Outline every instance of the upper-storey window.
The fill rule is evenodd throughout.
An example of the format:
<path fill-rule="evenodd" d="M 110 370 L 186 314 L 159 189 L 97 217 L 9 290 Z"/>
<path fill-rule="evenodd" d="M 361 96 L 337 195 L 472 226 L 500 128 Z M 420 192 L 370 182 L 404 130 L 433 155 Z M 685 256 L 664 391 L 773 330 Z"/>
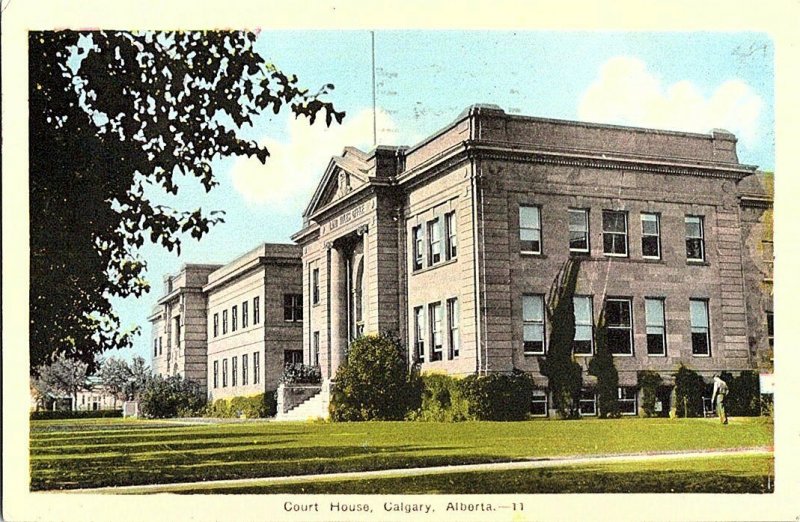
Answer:
<path fill-rule="evenodd" d="M 218 336 L 219 326 L 219 316 L 216 312 L 213 316 L 213 337 L 217 337 Z"/>
<path fill-rule="evenodd" d="M 312 271 L 312 304 L 319 304 L 319 269 L 315 267 Z"/>
<path fill-rule="evenodd" d="M 453 259 L 457 257 L 457 237 L 455 212 L 450 212 L 445 215 L 445 233 L 446 235 L 445 256 L 447 260 Z"/>
<path fill-rule="evenodd" d="M 615 355 L 633 355 L 633 345 L 631 311 L 631 303 L 630 299 L 606 299 L 605 317 L 607 332 L 607 345 L 610 352 Z"/>
<path fill-rule="evenodd" d="M 685 216 L 686 240 L 686 246 L 687 260 L 692 261 L 705 261 L 704 243 L 703 216 Z"/>
<path fill-rule="evenodd" d="M 284 320 L 287 321 L 298 322 L 303 320 L 302 294 L 284 294 Z"/>
<path fill-rule="evenodd" d="M 648 355 L 666 355 L 665 317 L 664 310 L 664 300 L 659 298 L 645 298 L 646 325 L 646 329 L 647 351 Z"/>
<path fill-rule="evenodd" d="M 570 252 L 585 253 L 589 253 L 589 211 L 586 209 L 569 209 L 569 248 Z"/>
<path fill-rule="evenodd" d="M 526 253 L 530 253 L 541 254 L 541 234 L 540 211 L 538 206 L 521 205 L 519 209 L 520 237 L 520 251 Z"/>
<path fill-rule="evenodd" d="M 425 250 L 424 245 L 424 237 L 422 225 L 418 225 L 412 228 L 412 238 L 413 260 L 413 270 L 419 270 L 423 268 L 424 262 L 424 254 Z"/>
<path fill-rule="evenodd" d="M 238 310 L 236 305 L 235 304 L 232 308 L 231 313 L 231 331 L 234 332 L 237 330 L 238 326 Z"/>
<path fill-rule="evenodd" d="M 768 343 L 770 347 L 774 347 L 774 316 L 773 312 L 766 312 L 767 327 Z"/>
<path fill-rule="evenodd" d="M 623 257 L 628 255 L 628 245 L 627 236 L 628 232 L 627 225 L 627 212 L 604 210 L 602 214 L 603 234 L 604 254 L 611 256 L 621 256 Z"/>
<path fill-rule="evenodd" d="M 660 250 L 660 222 L 659 215 L 654 213 L 642 213 L 641 218 L 642 240 L 641 238 L 642 254 L 644 258 L 660 259 L 661 255 Z"/>
<path fill-rule="evenodd" d="M 428 265 L 431 266 L 441 261 L 442 257 L 442 227 L 440 218 L 435 218 L 427 223 L 428 243 Z"/>
<path fill-rule="evenodd" d="M 222 333 L 223 335 L 227 333 L 228 329 L 228 311 L 223 309 L 222 314 Z"/>
<path fill-rule="evenodd" d="M 158 339 L 156 338 L 153 339 L 154 345 L 154 356 L 158 356 Z"/>
<path fill-rule="evenodd" d="M 692 351 L 692 355 L 710 356 L 709 324 L 708 311 L 708 301 L 700 299 L 692 299 L 690 302 L 690 315 L 691 329 Z"/>
<path fill-rule="evenodd" d="M 242 328 L 246 328 L 248 325 L 248 301 L 244 301 L 241 306 L 242 312 Z"/>
<path fill-rule="evenodd" d="M 575 331 L 573 343 L 573 353 L 576 355 L 593 355 L 593 317 L 592 296 L 575 296 L 573 299 L 573 305 L 575 321 Z"/>
<path fill-rule="evenodd" d="M 523 350 L 525 354 L 545 354 L 544 341 L 545 336 L 544 329 L 544 304 L 542 295 L 523 295 Z"/>
<path fill-rule="evenodd" d="M 253 298 L 253 323 L 257 325 L 260 321 L 260 308 L 259 310 L 260 298 L 257 296 Z"/>

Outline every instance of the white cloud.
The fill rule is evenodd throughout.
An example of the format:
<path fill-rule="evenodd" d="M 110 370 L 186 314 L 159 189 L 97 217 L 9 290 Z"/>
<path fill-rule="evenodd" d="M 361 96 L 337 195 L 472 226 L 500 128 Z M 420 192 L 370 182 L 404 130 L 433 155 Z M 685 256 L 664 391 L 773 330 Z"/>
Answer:
<path fill-rule="evenodd" d="M 352 116 L 348 114 L 340 125 L 334 122 L 331 127 L 326 127 L 323 117 L 318 119 L 312 127 L 305 118 L 296 119 L 292 118 L 287 122 L 286 134 L 289 141 L 282 141 L 266 138 L 260 142 L 271 152 L 265 165 L 254 158 L 238 158 L 231 169 L 232 184 L 248 203 L 269 206 L 276 210 L 284 213 L 301 211 L 309 201 L 332 156 L 341 154 L 345 146 L 355 146 L 365 150 L 372 149 L 373 125 L 372 110 L 365 110 Z M 388 114 L 378 108 L 377 121 L 380 143 L 392 145 L 397 134 L 396 125 Z"/>
<path fill-rule="evenodd" d="M 759 118 L 763 102 L 746 83 L 737 79 L 727 81 L 718 86 L 710 97 L 705 97 L 691 81 L 686 80 L 664 87 L 659 77 L 651 72 L 643 61 L 632 57 L 620 56 L 609 59 L 601 68 L 598 76 L 584 93 L 579 104 L 578 115 L 581 120 L 588 121 L 705 133 L 714 128 L 723 128 L 736 134 L 744 145 L 754 145 L 758 136 Z"/>

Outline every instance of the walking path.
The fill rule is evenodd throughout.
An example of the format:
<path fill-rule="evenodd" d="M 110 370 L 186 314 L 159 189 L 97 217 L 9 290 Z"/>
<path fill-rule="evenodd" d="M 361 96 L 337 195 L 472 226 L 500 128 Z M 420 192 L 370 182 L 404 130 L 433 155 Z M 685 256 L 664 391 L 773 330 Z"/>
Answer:
<path fill-rule="evenodd" d="M 70 493 L 147 493 L 191 490 L 198 487 L 219 486 L 247 486 L 286 483 L 298 483 L 325 480 L 329 481 L 386 477 L 411 476 L 484 471 L 496 471 L 543 468 L 577 465 L 656 461 L 661 460 L 678 460 L 698 458 L 723 457 L 734 455 L 767 455 L 773 453 L 773 447 L 748 447 L 744 448 L 718 449 L 693 451 L 635 453 L 627 454 L 532 458 L 526 460 L 509 462 L 427 467 L 319 474 L 235 479 L 127 486 L 69 490 L 63 492 Z"/>

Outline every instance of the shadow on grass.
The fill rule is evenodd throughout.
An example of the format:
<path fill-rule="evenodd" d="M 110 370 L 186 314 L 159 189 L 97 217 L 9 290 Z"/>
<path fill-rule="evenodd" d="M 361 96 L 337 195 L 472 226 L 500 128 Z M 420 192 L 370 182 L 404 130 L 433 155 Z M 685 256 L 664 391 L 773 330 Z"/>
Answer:
<path fill-rule="evenodd" d="M 179 482 L 201 481 L 361 471 L 509 461 L 508 457 L 491 455 L 465 456 L 451 453 L 461 448 L 445 446 L 421 448 L 427 453 L 436 451 L 440 454 L 420 454 L 420 447 L 408 445 L 388 446 L 353 446 L 274 448 L 230 448 L 212 453 L 168 451 L 153 454 L 132 452 L 128 454 L 93 458 L 32 460 L 31 465 L 31 490 L 49 490 Z"/>

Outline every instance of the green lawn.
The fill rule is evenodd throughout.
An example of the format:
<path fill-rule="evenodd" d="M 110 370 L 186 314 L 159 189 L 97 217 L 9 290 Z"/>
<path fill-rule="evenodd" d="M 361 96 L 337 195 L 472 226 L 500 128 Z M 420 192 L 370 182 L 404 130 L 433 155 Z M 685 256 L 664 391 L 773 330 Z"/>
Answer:
<path fill-rule="evenodd" d="M 403 422 L 360 423 L 280 423 L 270 422 L 184 426 L 157 421 L 114 419 L 31 421 L 31 490 L 44 490 L 325 473 L 516 460 L 536 457 L 762 446 L 771 446 L 773 438 L 771 418 L 734 418 L 726 427 L 711 419 L 628 419 L 619 420 L 537 421 L 506 423 L 493 422 L 441 423 Z"/>
<path fill-rule="evenodd" d="M 731 455 L 722 457 L 630 463 L 587 465 L 505 471 L 470 472 L 400 477 L 340 480 L 270 484 L 187 486 L 163 490 L 184 494 L 282 494 L 488 494 L 582 493 L 765 493 L 774 491 L 774 462 L 772 456 L 755 456 Z"/>

